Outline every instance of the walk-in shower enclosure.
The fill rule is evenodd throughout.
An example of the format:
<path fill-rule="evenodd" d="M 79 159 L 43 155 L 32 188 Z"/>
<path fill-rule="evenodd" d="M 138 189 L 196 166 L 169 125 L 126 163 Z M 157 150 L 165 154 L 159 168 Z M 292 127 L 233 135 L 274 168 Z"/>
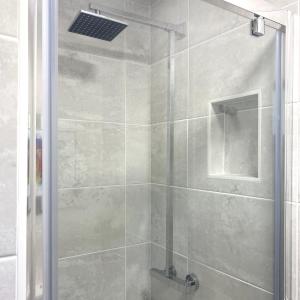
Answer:
<path fill-rule="evenodd" d="M 48 46 L 46 63 L 49 73 L 43 80 L 48 83 L 42 118 L 36 117 L 32 126 L 44 132 L 43 173 L 39 188 L 43 205 L 34 207 L 34 230 L 40 234 L 34 234 L 35 248 L 44 245 L 43 257 L 34 256 L 36 267 L 44 261 L 44 271 L 31 270 L 35 283 L 30 288 L 31 300 L 43 296 L 51 300 L 283 300 L 283 231 L 284 163 L 283 154 L 285 89 L 283 84 L 285 69 L 284 63 L 286 27 L 263 16 L 222 1 L 182 0 L 95 0 L 92 4 L 85 0 L 49 0 L 49 7 L 43 8 L 47 26 L 43 41 Z"/>

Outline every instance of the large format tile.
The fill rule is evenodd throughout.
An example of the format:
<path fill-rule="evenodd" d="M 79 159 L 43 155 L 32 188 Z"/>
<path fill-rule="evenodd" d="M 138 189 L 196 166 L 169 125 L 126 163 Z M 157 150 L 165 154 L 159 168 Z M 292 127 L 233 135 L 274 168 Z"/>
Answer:
<path fill-rule="evenodd" d="M 169 92 L 169 74 L 168 61 L 169 60 L 165 59 L 161 61 L 152 65 L 151 70 L 151 122 L 154 123 L 160 122 L 167 121 L 168 102 Z M 173 120 L 185 119 L 187 115 L 188 82 L 188 51 L 183 52 L 175 56 L 175 96 L 173 106 L 174 113 L 173 114 Z"/>
<path fill-rule="evenodd" d="M 79 122 L 73 121 L 60 121 L 59 124 L 58 166 L 59 170 L 59 183 L 60 187 L 72 187 L 114 185 L 121 185 L 125 183 L 125 129 L 123 125 L 107 123 Z"/>
<path fill-rule="evenodd" d="M 218 99 L 248 92 L 255 90 L 261 90 L 262 94 L 262 106 L 272 105 L 274 91 L 275 57 L 275 30 L 271 29 L 266 29 L 266 35 L 260 38 L 255 37 L 249 34 L 249 24 L 232 32 L 195 47 L 190 50 L 190 95 L 188 112 L 189 117 L 206 116 L 208 113 L 208 102 Z"/>
<path fill-rule="evenodd" d="M 171 0 L 152 0 L 152 7 L 151 11 L 153 20 L 160 21 L 177 25 L 187 23 L 188 19 L 188 0 L 175 1 Z M 169 37 L 167 32 L 160 29 L 152 28 L 151 51 L 152 59 L 152 63 L 157 61 L 169 55 Z M 182 39 L 178 39 L 176 38 L 175 42 L 176 52 L 185 49 L 188 45 L 187 40 L 187 35 Z"/>
<path fill-rule="evenodd" d="M 126 66 L 127 73 L 126 74 L 126 122 L 130 124 L 149 124 L 151 121 L 151 82 L 151 67 L 147 65 L 138 64 L 132 63 L 127 63 Z"/>
<path fill-rule="evenodd" d="M 92 120 L 112 122 L 124 122 L 125 112 L 125 63 L 117 60 L 103 58 L 92 55 L 85 54 L 73 51 L 60 50 L 59 60 L 58 64 L 59 68 L 59 85 L 58 89 L 59 103 L 59 116 L 62 118 L 88 120 Z"/>
<path fill-rule="evenodd" d="M 272 294 L 255 287 L 225 274 L 204 266 L 195 262 L 189 261 L 189 272 L 194 273 L 197 277 L 199 281 L 199 289 L 194 293 L 188 296 L 186 300 L 242 300 L 254 300 L 252 299 L 261 300 L 272 300 L 273 296 Z"/>
<path fill-rule="evenodd" d="M 126 187 L 126 241 L 127 245 L 142 243 L 150 241 L 151 227 L 151 194 L 150 185 L 132 185 Z"/>
<path fill-rule="evenodd" d="M 126 184 L 149 183 L 150 179 L 151 163 L 151 126 L 143 126 L 127 125 L 126 130 Z"/>
<path fill-rule="evenodd" d="M 1 10 L 0 13 L 0 29 L 1 27 L 0 33 L 5 35 L 16 36 L 17 36 L 18 32 L 18 21 L 19 5 L 19 1 L 17 0 L 12 0 L 8 1 L 4 0 L 1 0 L 0 3 Z"/>
<path fill-rule="evenodd" d="M 169 164 L 167 161 L 167 127 L 166 123 L 161 123 L 159 124 L 152 125 L 151 142 L 151 174 L 152 182 L 155 183 L 166 184 L 168 181 L 168 172 Z M 171 177 L 171 185 L 180 186 L 187 186 L 187 121 L 179 121 L 174 123 L 173 131 L 174 133 L 174 143 L 170 146 L 173 147 L 173 159 L 171 163 L 173 165 Z"/>
<path fill-rule="evenodd" d="M 127 247 L 126 252 L 126 299 L 131 300 L 151 300 L 150 291 L 151 284 L 150 279 L 150 263 L 151 259 L 150 255 L 151 251 L 150 244 L 141 245 L 129 247 Z"/>
<path fill-rule="evenodd" d="M 16 280 L 16 259 L 14 258 L 7 258 L 1 259 L 0 257 L 0 299 L 7 300 L 15 300 Z"/>
<path fill-rule="evenodd" d="M 133 13 L 149 18 L 151 17 L 151 1 L 149 0 L 125 0 L 125 3 L 126 11 Z"/>
<path fill-rule="evenodd" d="M 0 165 L 1 163 L 0 173 L 0 256 L 15 254 L 16 224 L 16 174 L 17 170 L 16 166 L 17 132 L 17 109 L 18 75 L 18 67 L 17 63 L 18 55 L 16 43 L 0 40 L 0 89 L 0 134 L 1 138 L 0 143 Z"/>
<path fill-rule="evenodd" d="M 135 22 L 128 22 L 129 25 L 126 29 L 126 45 L 125 56 L 127 60 L 143 62 L 148 64 L 151 60 L 151 27 L 147 25 L 143 25 Z M 151 16 L 151 1 L 145 0 L 125 0 L 125 10 L 130 13 L 143 17 L 150 18 Z"/>
<path fill-rule="evenodd" d="M 92 300 L 124 300 L 125 294 L 125 255 L 124 250 L 115 250 L 102 253 L 93 254 L 70 258 L 59 261 L 59 280 L 58 284 L 59 296 L 59 300 Z"/>
<path fill-rule="evenodd" d="M 62 257 L 94 252 L 101 250 L 116 248 L 121 247 L 125 245 L 125 187 L 108 187 L 106 188 L 67 189 L 59 191 L 58 224 L 59 232 L 59 256 Z"/>
<path fill-rule="evenodd" d="M 188 163 L 188 181 L 189 187 L 198 189 L 237 194 L 260 197 L 269 199 L 273 198 L 273 146 L 272 123 L 272 108 L 264 108 L 261 113 L 261 144 L 258 152 L 260 157 L 259 164 L 260 174 L 259 178 L 228 177 L 218 176 L 210 176 L 208 168 L 208 139 L 207 135 L 208 131 L 207 127 L 209 122 L 207 118 L 202 118 L 194 119 L 189 121 L 189 135 L 188 140 L 189 144 Z"/>
<path fill-rule="evenodd" d="M 190 39 L 189 41 L 191 46 L 209 39 L 235 28 L 243 24 L 249 24 L 249 20 L 227 10 L 202 0 L 190 0 L 189 9 L 189 29 Z"/>
<path fill-rule="evenodd" d="M 188 252 L 188 234 L 189 236 L 188 227 L 188 201 L 187 197 L 188 195 L 186 189 L 176 188 L 168 188 L 165 186 L 161 186 L 152 184 L 151 195 L 151 241 L 165 248 L 166 242 L 166 220 L 167 198 L 169 193 L 172 201 L 173 211 L 173 217 L 170 219 L 173 223 L 173 250 L 177 253 L 187 256 Z"/>
<path fill-rule="evenodd" d="M 188 195 L 189 207 L 189 258 L 212 267 L 271 292 L 273 291 L 273 241 L 274 229 L 273 214 L 274 206 L 273 201 L 245 197 L 224 195 L 224 194 L 190 190 Z"/>
<path fill-rule="evenodd" d="M 135 22 L 128 22 L 129 25 L 126 29 L 126 44 L 125 57 L 128 61 L 139 62 L 147 64 L 151 62 L 151 27 L 147 25 L 143 25 Z"/>

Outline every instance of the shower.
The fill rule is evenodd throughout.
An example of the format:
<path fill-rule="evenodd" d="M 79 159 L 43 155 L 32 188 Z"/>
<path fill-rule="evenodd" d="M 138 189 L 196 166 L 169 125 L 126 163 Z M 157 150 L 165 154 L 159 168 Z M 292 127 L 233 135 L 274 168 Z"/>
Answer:
<path fill-rule="evenodd" d="M 107 41 L 111 41 L 117 37 L 128 25 L 128 24 L 121 22 L 121 21 L 106 17 L 100 14 L 93 13 L 88 11 L 81 10 L 80 12 L 69 29 L 70 32 L 76 33 L 103 40 Z"/>
<path fill-rule="evenodd" d="M 185 37 L 187 28 L 185 23 L 176 25 L 153 20 L 142 16 L 104 6 L 100 6 L 94 7 L 91 3 L 89 6 L 89 11 L 81 10 L 74 20 L 68 31 L 107 41 L 113 41 L 128 25 L 128 24 L 118 19 L 112 19 L 115 18 L 119 18 L 160 29 L 169 32 L 174 32 L 178 40 Z"/>

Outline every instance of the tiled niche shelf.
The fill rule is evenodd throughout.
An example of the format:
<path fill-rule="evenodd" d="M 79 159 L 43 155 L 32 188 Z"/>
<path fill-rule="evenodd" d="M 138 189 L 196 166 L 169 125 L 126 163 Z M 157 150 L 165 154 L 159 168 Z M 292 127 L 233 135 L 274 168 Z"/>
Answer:
<path fill-rule="evenodd" d="M 209 103 L 208 150 L 208 171 L 210 177 L 227 178 L 246 180 L 258 180 L 260 176 L 260 141 L 261 131 L 260 127 L 261 122 L 260 103 L 261 95 L 260 91 L 252 91 L 252 92 L 216 100 Z"/>

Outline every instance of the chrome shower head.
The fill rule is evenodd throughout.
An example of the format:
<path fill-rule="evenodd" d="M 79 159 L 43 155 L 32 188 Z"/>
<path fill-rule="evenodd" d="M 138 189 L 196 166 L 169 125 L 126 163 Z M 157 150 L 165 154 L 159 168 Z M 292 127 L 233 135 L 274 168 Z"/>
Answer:
<path fill-rule="evenodd" d="M 87 11 L 81 10 L 78 15 L 73 22 L 73 23 L 69 29 L 69 32 L 77 33 L 83 35 L 103 40 L 107 41 L 111 41 L 125 29 L 129 25 L 122 22 L 102 15 L 100 14 L 94 13 Z"/>

